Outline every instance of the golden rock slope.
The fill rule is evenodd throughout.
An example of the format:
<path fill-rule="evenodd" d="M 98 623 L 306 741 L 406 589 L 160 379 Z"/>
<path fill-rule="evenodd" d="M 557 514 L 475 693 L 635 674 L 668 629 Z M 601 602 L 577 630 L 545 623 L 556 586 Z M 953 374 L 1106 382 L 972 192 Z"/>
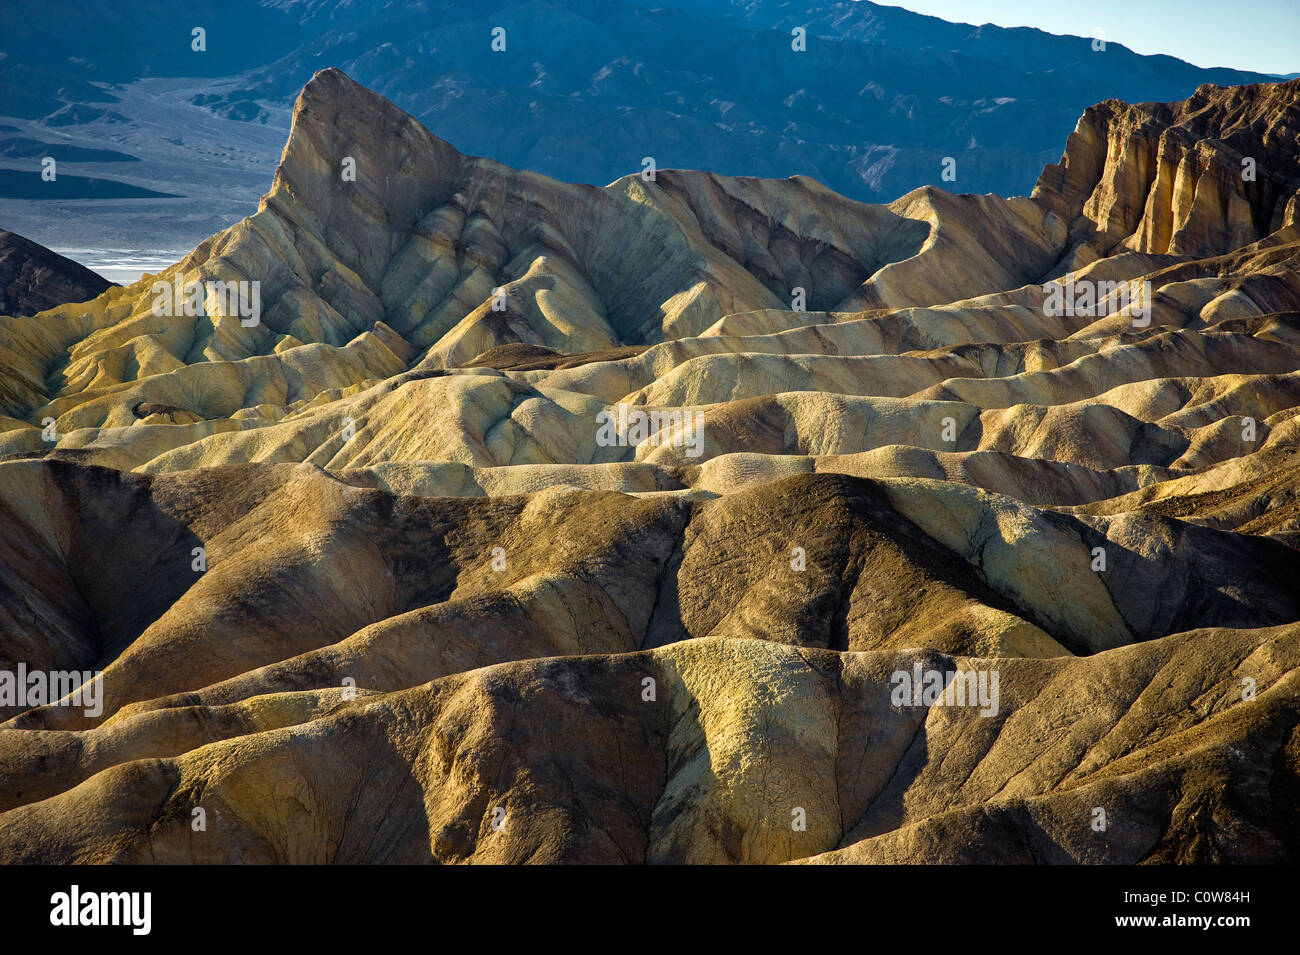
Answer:
<path fill-rule="evenodd" d="M 917 190 L 884 207 L 853 203 L 804 178 L 770 182 L 667 169 L 600 187 L 568 185 L 458 153 L 385 100 L 327 69 L 303 89 L 278 175 L 258 211 L 156 277 L 32 316 L 0 319 L 0 669 L 103 671 L 102 713 L 66 705 L 0 708 L 0 861 L 551 862 L 1275 861 L 1300 857 L 1300 82 L 1199 91 L 1183 104 L 1102 104 L 1088 111 L 1029 199 Z M 997 674 L 996 706 L 898 703 L 893 683 L 916 670 Z M 154 285 L 257 280 L 262 311 L 252 326 L 210 292 L 199 315 L 158 314 Z M 699 424 L 690 442 L 604 442 L 600 415 L 623 412 L 676 412 Z M 1151 298 L 1094 314 L 1056 314 L 1052 295 L 1096 281 L 1151 289 Z"/>

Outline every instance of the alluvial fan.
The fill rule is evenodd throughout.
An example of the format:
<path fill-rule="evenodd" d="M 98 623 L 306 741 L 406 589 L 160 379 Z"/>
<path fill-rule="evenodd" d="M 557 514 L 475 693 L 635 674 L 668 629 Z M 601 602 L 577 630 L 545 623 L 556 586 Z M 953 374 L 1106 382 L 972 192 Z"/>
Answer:
<path fill-rule="evenodd" d="M 209 239 L 160 275 L 0 324 L 0 862 L 1250 862 L 1300 860 L 1300 84 L 1202 88 L 1180 104 L 1103 103 L 1088 110 L 1030 197 L 954 195 L 926 186 L 883 206 L 849 201 L 805 177 L 766 181 L 660 168 L 601 187 L 567 184 L 459 153 L 383 98 L 326 69 L 302 90 L 280 167 L 257 213 Z"/>

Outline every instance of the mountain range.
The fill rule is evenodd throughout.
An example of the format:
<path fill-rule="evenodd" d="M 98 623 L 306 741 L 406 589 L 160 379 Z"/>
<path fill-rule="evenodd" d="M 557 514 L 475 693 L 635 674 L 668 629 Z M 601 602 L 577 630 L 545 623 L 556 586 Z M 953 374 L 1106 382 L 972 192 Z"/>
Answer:
<path fill-rule="evenodd" d="M 30 315 L 0 320 L 0 672 L 84 673 L 72 697 L 0 701 L 0 862 L 1249 863 L 1300 859 L 1300 151 L 1300 82 L 1198 87 L 1178 102 L 1089 105 L 1026 197 L 956 194 L 924 184 L 884 204 L 861 204 L 806 176 L 766 179 L 658 167 L 594 187 L 464 154 L 390 100 L 329 67 L 301 90 L 279 164 L 256 212 L 209 237 L 158 275 Z"/>
<path fill-rule="evenodd" d="M 605 185 L 653 160 L 658 167 L 769 177 L 806 176 L 851 199 L 885 203 L 923 184 L 969 193 L 1027 194 L 1087 106 L 1113 97 L 1132 102 L 1182 100 L 1202 84 L 1234 85 L 1274 80 L 1256 72 L 1195 67 L 1169 56 L 1139 56 L 1121 45 L 1021 28 L 955 24 L 868 2 L 697 0 L 666 5 L 615 0 L 497 0 L 469 5 L 451 0 L 241 0 L 174 5 L 152 2 L 95 7 L 67 0 L 21 1 L 0 9 L 0 90 L 0 219 L 8 228 L 58 249 L 187 249 L 252 211 L 275 167 L 297 93 L 314 71 L 336 65 L 466 152 L 569 181 Z M 62 171 L 55 184 L 39 178 L 43 156 L 56 157 Z M 492 49 L 498 28 L 504 49 Z"/>

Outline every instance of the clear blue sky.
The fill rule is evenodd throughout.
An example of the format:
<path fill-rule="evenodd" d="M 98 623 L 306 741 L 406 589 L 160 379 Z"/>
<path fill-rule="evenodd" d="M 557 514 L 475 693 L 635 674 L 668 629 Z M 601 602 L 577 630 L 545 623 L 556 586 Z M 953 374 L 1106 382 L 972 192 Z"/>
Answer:
<path fill-rule="evenodd" d="M 896 6 L 955 22 L 1035 27 L 1051 33 L 1094 37 L 1103 30 L 1105 39 L 1123 44 L 1138 53 L 1172 55 L 1201 67 L 1230 67 L 1268 73 L 1300 73 L 1300 0 L 892 0 L 875 0 L 885 5 Z"/>

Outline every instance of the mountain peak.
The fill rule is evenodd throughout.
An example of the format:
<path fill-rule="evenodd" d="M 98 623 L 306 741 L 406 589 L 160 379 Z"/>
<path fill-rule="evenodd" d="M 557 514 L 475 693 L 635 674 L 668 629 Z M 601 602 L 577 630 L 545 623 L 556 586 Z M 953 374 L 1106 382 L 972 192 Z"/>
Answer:
<path fill-rule="evenodd" d="M 292 125 L 270 192 L 263 198 L 259 209 L 273 207 L 297 224 L 324 238 L 327 232 L 351 241 L 358 253 L 355 268 L 377 279 L 389 254 L 385 237 L 409 229 L 423 210 L 446 199 L 453 192 L 462 161 L 461 154 L 383 96 L 356 83 L 341 70 L 333 67 L 316 72 L 300 93 L 294 106 Z"/>

